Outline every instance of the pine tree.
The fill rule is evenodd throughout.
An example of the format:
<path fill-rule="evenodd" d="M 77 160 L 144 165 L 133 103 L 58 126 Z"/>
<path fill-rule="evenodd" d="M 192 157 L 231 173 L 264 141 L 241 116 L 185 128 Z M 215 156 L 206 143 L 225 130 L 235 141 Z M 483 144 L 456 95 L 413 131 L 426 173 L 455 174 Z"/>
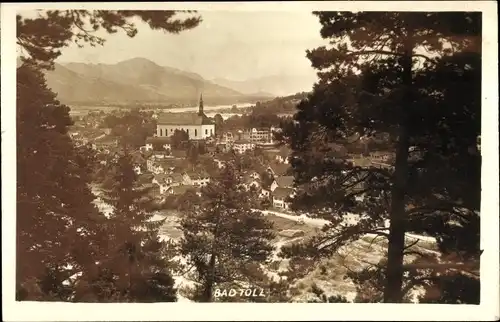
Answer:
<path fill-rule="evenodd" d="M 316 12 L 322 25 L 321 36 L 331 40 L 332 48 L 321 47 L 308 52 L 308 57 L 319 72 L 320 79 L 311 95 L 300 103 L 293 123 L 287 124 L 284 135 L 285 139 L 289 139 L 293 150 L 292 162 L 297 184 L 302 187 L 295 206 L 317 212 L 332 221 L 324 235 L 316 239 L 316 247 L 309 247 L 310 254 L 330 253 L 339 247 L 367 233 L 373 233 L 387 237 L 389 241 L 383 301 L 400 303 L 403 299 L 403 259 L 408 248 L 405 242 L 405 233 L 411 231 L 436 236 L 442 247 L 457 251 L 465 246 L 477 257 L 479 252 L 477 221 L 479 208 L 480 156 L 473 151 L 480 129 L 480 69 L 481 19 L 478 13 L 376 13 Z M 395 161 L 387 167 L 370 167 L 354 164 L 335 151 L 335 145 L 353 136 L 372 138 L 380 133 L 387 136 L 385 143 L 389 152 L 395 153 Z M 458 236 L 457 220 L 474 240 L 454 246 L 450 241 Z M 339 226 L 346 212 L 361 214 L 359 224 L 348 227 Z M 390 221 L 389 233 L 385 234 L 384 220 Z M 473 84 L 469 90 L 464 90 L 467 84 Z"/>
<path fill-rule="evenodd" d="M 215 288 L 236 287 L 245 283 L 261 281 L 265 278 L 260 266 L 272 252 L 273 248 L 270 242 L 274 237 L 272 229 L 272 223 L 263 218 L 261 213 L 253 210 L 251 201 L 247 192 L 240 185 L 239 174 L 230 163 L 209 185 L 202 189 L 202 202 L 192 207 L 182 220 L 181 225 L 184 236 L 181 241 L 181 253 L 188 258 L 188 264 L 193 265 L 196 270 L 196 279 L 198 285 L 193 294 L 193 300 L 204 302 L 211 302 L 216 300 L 213 295 Z"/>
<path fill-rule="evenodd" d="M 17 44 L 24 50 L 24 65 L 17 69 L 17 207 L 16 299 L 21 300 L 73 300 L 77 298 L 92 297 L 92 288 L 99 287 L 93 284 L 99 264 L 107 255 L 105 251 L 109 241 L 103 228 L 107 219 L 98 212 L 92 202 L 95 198 L 89 188 L 91 174 L 95 160 L 90 150 L 85 147 L 76 147 L 67 134 L 67 128 L 71 123 L 68 107 L 61 104 L 47 87 L 41 69 L 51 69 L 55 59 L 61 55 L 61 50 L 73 41 L 80 45 L 86 42 L 93 46 L 104 43 L 104 39 L 96 36 L 95 32 L 102 28 L 110 34 L 122 28 L 131 38 L 138 32 L 131 20 L 138 18 L 148 24 L 150 28 L 175 33 L 196 27 L 202 20 L 198 15 L 185 19 L 177 19 L 175 11 L 123 11 L 49 10 L 40 12 L 38 18 L 30 19 L 17 15 Z M 147 288 L 152 292 L 159 292 L 158 299 L 165 295 L 167 300 L 173 299 L 170 289 L 170 276 L 157 273 L 154 278 L 164 279 L 155 285 L 166 285 L 167 290 L 159 290 L 156 286 Z M 100 298 L 104 301 L 117 300 L 110 294 L 100 293 Z M 152 241 L 148 247 L 157 248 L 156 244 Z M 77 282 L 79 286 L 77 297 L 75 293 Z M 73 276 L 81 276 L 75 283 Z"/>
<path fill-rule="evenodd" d="M 169 265 L 169 250 L 168 245 L 158 239 L 159 229 L 165 220 L 152 221 L 153 214 L 151 204 L 151 200 L 148 196 L 148 189 L 137 184 L 136 179 L 137 175 L 134 171 L 130 155 L 126 152 L 118 156 L 111 169 L 114 185 L 101 197 L 104 201 L 113 207 L 113 212 L 105 225 L 108 241 L 105 250 L 106 257 L 97 265 L 97 273 L 81 282 L 82 300 L 105 302 L 169 302 L 176 301 L 176 292 L 170 271 L 173 267 Z M 87 283 L 93 285 L 91 293 L 86 290 Z"/>
<path fill-rule="evenodd" d="M 72 292 L 63 285 L 67 279 L 76 273 L 89 269 L 100 256 L 99 251 L 104 236 L 101 228 L 104 218 L 92 204 L 94 197 L 89 188 L 91 170 L 87 165 L 92 162 L 92 154 L 83 147 L 76 148 L 67 134 L 67 127 L 72 124 L 68 114 L 69 108 L 58 101 L 53 93 L 47 88 L 43 74 L 30 65 L 26 64 L 17 69 L 17 247 L 16 266 L 17 300 L 69 300 Z"/>

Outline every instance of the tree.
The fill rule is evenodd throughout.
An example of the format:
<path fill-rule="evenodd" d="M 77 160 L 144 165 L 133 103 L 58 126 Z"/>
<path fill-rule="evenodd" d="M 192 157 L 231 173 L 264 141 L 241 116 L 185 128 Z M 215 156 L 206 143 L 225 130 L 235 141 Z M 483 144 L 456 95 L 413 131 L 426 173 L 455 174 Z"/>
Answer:
<path fill-rule="evenodd" d="M 187 160 L 192 164 L 195 165 L 198 163 L 199 159 L 200 152 L 198 147 L 197 144 L 191 144 L 188 149 L 186 155 Z"/>
<path fill-rule="evenodd" d="M 102 199 L 114 209 L 105 225 L 107 236 L 106 258 L 102 259 L 92 274 L 84 275 L 77 287 L 77 300 L 83 301 L 114 302 L 171 302 L 176 301 L 176 292 L 170 271 L 173 267 L 169 265 L 169 245 L 159 239 L 159 229 L 163 224 L 165 220 L 153 221 L 152 203 L 148 195 L 148 189 L 140 186 L 136 183 L 137 176 L 133 169 L 131 156 L 126 153 L 118 156 L 110 171 L 114 179 L 112 187 L 102 195 Z M 88 284 L 94 285 L 90 294 L 87 289 Z"/>
<path fill-rule="evenodd" d="M 119 137 L 120 145 L 129 149 L 136 149 L 144 145 L 146 138 L 156 132 L 156 121 L 153 119 L 147 116 L 147 114 L 138 110 L 132 110 L 119 117 L 111 115 L 106 120 L 111 123 L 116 122 L 112 128 L 111 126 L 111 134 Z"/>
<path fill-rule="evenodd" d="M 316 12 L 322 25 L 321 36 L 331 40 L 332 48 L 321 47 L 307 53 L 313 66 L 319 70 L 320 79 L 309 96 L 299 104 L 294 125 L 289 125 L 286 134 L 294 151 L 292 160 L 296 181 L 302 188 L 296 207 L 317 211 L 333 222 L 329 227 L 330 245 L 309 249 L 317 254 L 329 252 L 366 233 L 373 233 L 387 237 L 389 241 L 385 277 L 384 302 L 401 302 L 403 298 L 403 258 L 406 252 L 405 233 L 411 231 L 436 236 L 441 245 L 448 244 L 456 252 L 463 246 L 450 245 L 451 236 L 458 237 L 454 221 L 462 221 L 464 229 L 475 239 L 464 244 L 479 257 L 478 231 L 475 223 L 479 208 L 480 156 L 469 151 L 480 132 L 480 15 L 475 13 L 376 13 Z M 356 133 L 370 138 L 376 133 L 388 133 L 388 148 L 396 154 L 393 168 L 385 169 L 358 166 L 334 157 L 331 144 L 343 140 Z M 363 217 L 356 226 L 342 228 L 338 226 L 345 212 L 359 213 Z M 390 221 L 389 234 L 382 232 L 385 218 Z M 463 93 L 465 84 L 473 84 L 468 93 Z"/>
<path fill-rule="evenodd" d="M 101 228 L 104 218 L 92 203 L 94 197 L 88 186 L 92 170 L 88 165 L 94 162 L 92 152 L 84 146 L 76 148 L 67 133 L 68 126 L 72 124 L 68 114 L 69 108 L 58 101 L 53 93 L 47 88 L 43 74 L 30 65 L 25 64 L 17 69 L 17 199 L 16 282 L 17 288 L 16 299 L 21 300 L 68 300 L 72 292 L 65 287 L 63 282 L 76 273 L 93 265 L 100 257 L 99 249 L 104 235 Z"/>
<path fill-rule="evenodd" d="M 175 130 L 172 136 L 171 137 L 171 142 L 172 148 L 176 149 L 180 149 L 186 147 L 187 143 L 189 140 L 189 136 L 186 131 L 180 130 Z"/>
<path fill-rule="evenodd" d="M 192 208 L 180 223 L 184 234 L 181 243 L 181 253 L 188 257 L 188 264 L 193 265 L 196 270 L 196 278 L 198 285 L 194 292 L 193 298 L 198 301 L 205 302 L 214 301 L 213 292 L 215 287 L 240 285 L 239 283 L 262 280 L 263 276 L 259 263 L 265 261 L 271 253 L 273 249 L 269 241 L 275 237 L 272 231 L 272 223 L 263 218 L 261 213 L 252 210 L 252 205 L 247 192 L 240 185 L 239 176 L 232 166 L 228 165 L 214 181 L 202 189 L 202 202 Z"/>
<path fill-rule="evenodd" d="M 201 20 L 198 16 L 183 20 L 175 19 L 175 11 L 120 11 L 51 10 L 40 12 L 36 19 L 27 19 L 17 15 L 17 43 L 27 56 L 17 72 L 17 208 L 16 298 L 20 300 L 51 300 L 66 301 L 74 299 L 75 289 L 71 278 L 77 273 L 83 276 L 92 276 L 97 264 L 108 255 L 103 251 L 108 240 L 103 229 L 106 218 L 100 214 L 92 203 L 95 198 L 89 188 L 92 165 L 96 160 L 86 147 L 76 147 L 67 134 L 67 128 L 71 123 L 68 107 L 61 104 L 47 87 L 40 69 L 53 68 L 53 61 L 61 54 L 60 50 L 72 42 L 88 42 L 92 45 L 101 44 L 105 41 L 93 34 L 102 27 L 109 33 L 115 33 L 119 27 L 133 37 L 137 31 L 131 21 L 138 17 L 152 28 L 175 33 L 195 27 Z M 90 291 L 95 285 L 88 279 L 86 288 L 80 288 L 79 298 L 83 298 L 82 290 Z M 101 294 L 107 302 L 114 299 L 108 294 Z"/>
<path fill-rule="evenodd" d="M 52 68 L 54 60 L 61 55 L 61 50 L 72 42 L 82 47 L 84 43 L 88 43 L 92 46 L 103 45 L 106 39 L 95 35 L 97 31 L 103 29 L 111 35 L 121 29 L 130 37 L 134 37 L 138 31 L 134 23 L 136 19 L 147 24 L 152 29 L 176 34 L 195 27 L 202 21 L 200 16 L 192 16 L 183 20 L 178 18 L 177 11 L 162 11 L 148 10 L 144 11 L 130 10 L 96 10 L 92 11 L 84 10 L 40 10 L 37 17 L 33 19 L 24 18 L 17 14 L 17 44 L 22 47 L 27 55 L 41 68 Z M 193 14 L 194 11 L 183 11 L 184 13 Z"/>
<path fill-rule="evenodd" d="M 220 114 L 216 114 L 214 117 L 215 129 L 215 133 L 217 136 L 221 136 L 223 132 L 224 119 L 223 118 Z"/>

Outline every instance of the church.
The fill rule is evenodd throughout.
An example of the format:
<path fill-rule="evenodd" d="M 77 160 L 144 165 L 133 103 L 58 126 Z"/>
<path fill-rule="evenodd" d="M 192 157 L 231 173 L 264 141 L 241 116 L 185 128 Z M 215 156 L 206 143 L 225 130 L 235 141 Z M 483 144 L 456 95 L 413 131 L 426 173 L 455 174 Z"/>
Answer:
<path fill-rule="evenodd" d="M 157 122 L 157 137 L 169 137 L 173 135 L 176 129 L 186 131 L 190 140 L 202 140 L 215 135 L 215 124 L 204 114 L 203 107 L 203 99 L 200 94 L 200 99 L 198 112 L 167 113 L 165 113 L 159 116 Z"/>

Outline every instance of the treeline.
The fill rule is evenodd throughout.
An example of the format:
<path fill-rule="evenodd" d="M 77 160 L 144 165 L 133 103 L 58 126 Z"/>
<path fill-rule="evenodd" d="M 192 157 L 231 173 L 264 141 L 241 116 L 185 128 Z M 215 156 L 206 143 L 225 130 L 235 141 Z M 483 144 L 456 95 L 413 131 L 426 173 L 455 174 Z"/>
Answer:
<path fill-rule="evenodd" d="M 280 127 L 283 125 L 284 119 L 289 118 L 297 111 L 296 107 L 301 100 L 307 97 L 307 93 L 303 92 L 288 96 L 275 98 L 271 100 L 263 102 L 257 102 L 256 105 L 251 106 L 243 110 L 244 115 L 234 115 L 225 120 L 218 114 L 214 118 L 216 123 L 221 131 L 228 130 L 235 130 L 245 128 L 261 128 Z M 243 111 L 235 107 L 229 111 L 235 113 L 240 113 Z"/>
<path fill-rule="evenodd" d="M 296 107 L 299 102 L 307 97 L 308 93 L 304 92 L 300 92 L 295 94 L 283 97 L 277 97 L 271 100 L 263 102 L 257 102 L 255 106 L 251 109 L 255 112 L 259 114 L 263 113 L 286 114 L 292 114 L 296 112 Z"/>

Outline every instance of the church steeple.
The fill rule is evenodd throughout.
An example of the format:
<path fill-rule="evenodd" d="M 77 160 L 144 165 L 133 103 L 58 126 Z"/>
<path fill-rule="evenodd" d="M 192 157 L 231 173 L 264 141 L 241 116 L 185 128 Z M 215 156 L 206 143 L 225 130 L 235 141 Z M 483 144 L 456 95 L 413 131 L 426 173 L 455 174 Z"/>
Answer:
<path fill-rule="evenodd" d="M 204 114 L 203 107 L 203 101 L 202 94 L 200 94 L 199 109 L 198 115 L 199 113 L 199 115 L 203 115 Z"/>

